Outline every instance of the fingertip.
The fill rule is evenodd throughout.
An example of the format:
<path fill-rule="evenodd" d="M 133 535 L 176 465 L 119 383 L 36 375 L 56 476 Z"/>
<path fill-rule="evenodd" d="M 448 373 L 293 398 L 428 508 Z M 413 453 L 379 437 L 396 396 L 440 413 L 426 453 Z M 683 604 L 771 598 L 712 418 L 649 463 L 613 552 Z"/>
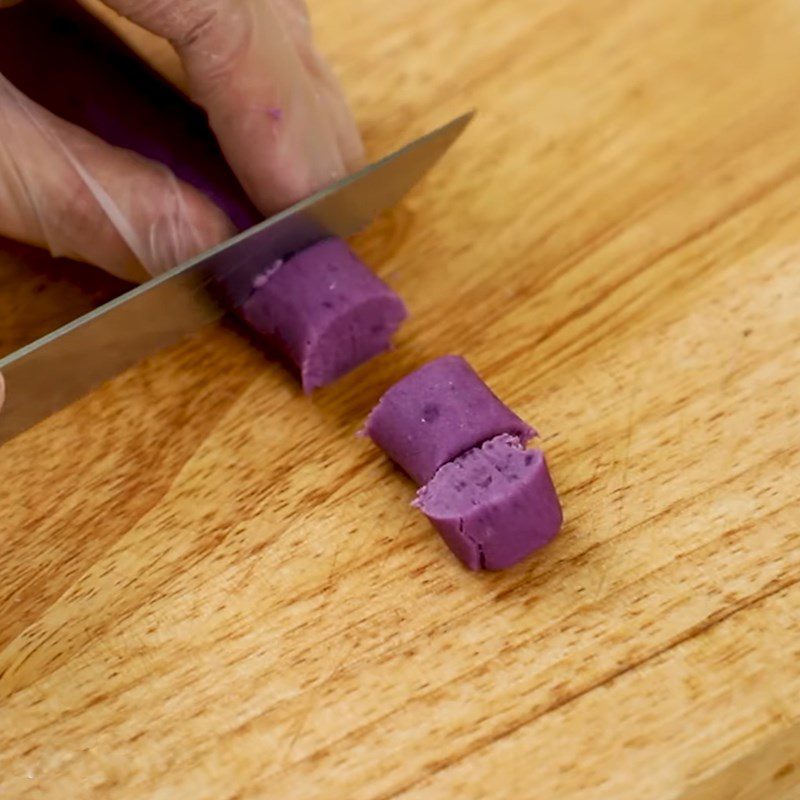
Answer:
<path fill-rule="evenodd" d="M 366 152 L 364 144 L 358 133 L 354 138 L 346 139 L 344 146 L 344 157 L 349 172 L 353 172 L 363 167 L 366 162 Z"/>
<path fill-rule="evenodd" d="M 149 228 L 149 248 L 143 259 L 144 267 L 152 274 L 158 274 L 202 253 L 234 235 L 237 229 L 223 211 L 196 189 L 174 179 L 154 197 Z"/>
<path fill-rule="evenodd" d="M 336 135 L 340 157 L 344 165 L 344 173 L 351 173 L 363 167 L 366 161 L 366 154 L 364 144 L 358 128 L 353 118 L 346 107 L 340 107 L 338 111 L 334 111 Z"/>
<path fill-rule="evenodd" d="M 85 198 L 82 203 L 72 203 L 68 212 L 60 215 L 64 224 L 76 220 L 76 209 L 84 208 L 84 224 L 70 225 L 68 236 L 77 236 L 69 250 L 79 252 L 85 259 L 121 276 L 139 281 L 168 270 L 233 235 L 235 228 L 225 213 L 198 189 L 181 181 L 165 166 L 127 151 L 112 147 L 95 139 L 82 152 L 82 176 L 77 196 Z"/>

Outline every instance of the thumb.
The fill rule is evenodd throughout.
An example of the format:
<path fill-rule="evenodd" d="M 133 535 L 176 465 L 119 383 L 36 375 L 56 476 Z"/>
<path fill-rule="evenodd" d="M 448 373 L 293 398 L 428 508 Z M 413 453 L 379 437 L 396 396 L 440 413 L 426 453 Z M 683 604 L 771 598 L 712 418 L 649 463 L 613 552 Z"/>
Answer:
<path fill-rule="evenodd" d="M 234 233 L 233 226 L 224 213 L 196 189 L 178 180 L 166 167 L 111 145 L 54 115 L 29 99 L 0 75 L 0 235 L 48 248 L 53 255 L 69 257 L 91 263 L 127 280 L 143 280 L 211 247 Z"/>

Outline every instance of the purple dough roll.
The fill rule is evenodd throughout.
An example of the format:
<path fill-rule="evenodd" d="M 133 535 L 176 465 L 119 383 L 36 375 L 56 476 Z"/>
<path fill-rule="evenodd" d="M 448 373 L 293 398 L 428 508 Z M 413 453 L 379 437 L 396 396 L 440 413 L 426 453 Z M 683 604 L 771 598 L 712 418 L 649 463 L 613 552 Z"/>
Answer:
<path fill-rule="evenodd" d="M 558 533 L 563 520 L 561 507 L 542 452 L 538 450 L 526 451 L 517 437 L 501 435 L 471 450 L 442 467 L 428 484 L 419 490 L 414 505 L 422 510 L 438 530 L 453 553 L 470 569 L 498 570 L 512 566 L 549 541 Z"/>
<path fill-rule="evenodd" d="M 457 456 L 502 433 L 512 434 L 525 444 L 536 432 L 501 402 L 463 358 L 451 355 L 438 358 L 405 377 L 386 392 L 368 417 L 364 432 L 420 485 L 430 480 L 438 469 Z"/>
<path fill-rule="evenodd" d="M 278 349 L 291 360 L 300 372 L 303 389 L 307 392 L 330 383 L 357 366 L 390 347 L 391 337 L 408 314 L 401 299 L 359 260 L 341 239 L 326 239 L 267 269 L 254 283 L 254 292 L 244 304 L 240 312 L 244 319 L 265 341 Z"/>

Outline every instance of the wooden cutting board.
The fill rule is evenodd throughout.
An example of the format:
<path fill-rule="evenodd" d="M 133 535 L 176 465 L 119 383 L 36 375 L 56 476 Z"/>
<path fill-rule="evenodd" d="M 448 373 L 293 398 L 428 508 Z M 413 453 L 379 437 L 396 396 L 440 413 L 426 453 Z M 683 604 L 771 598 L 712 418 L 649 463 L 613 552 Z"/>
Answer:
<path fill-rule="evenodd" d="M 800 90 L 800 6 L 793 0 L 450 0 L 440 3 L 330 0 L 313 4 L 321 42 L 343 78 L 371 152 L 378 154 L 474 105 L 480 114 L 460 144 L 404 204 L 353 243 L 401 294 L 413 313 L 394 351 L 309 400 L 291 378 L 223 325 L 150 360 L 0 450 L 0 797 L 317 798 L 755 799 L 800 797 Z M 413 367 L 446 352 L 463 353 L 508 404 L 537 426 L 565 507 L 566 525 L 557 542 L 503 574 L 473 574 L 462 568 L 410 502 L 414 488 L 356 431 L 380 392 Z M 32 271 L 7 257 L 3 265 L 42 326 L 92 300 L 46 265 Z M 20 335 L 22 319 L 5 317 L 5 343 Z"/>

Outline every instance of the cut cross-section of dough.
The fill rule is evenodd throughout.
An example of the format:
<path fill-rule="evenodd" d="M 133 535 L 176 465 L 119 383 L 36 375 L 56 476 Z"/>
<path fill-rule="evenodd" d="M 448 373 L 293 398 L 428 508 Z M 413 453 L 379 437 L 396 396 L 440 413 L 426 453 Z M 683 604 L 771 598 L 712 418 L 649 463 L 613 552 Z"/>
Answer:
<path fill-rule="evenodd" d="M 538 450 L 526 450 L 515 436 L 502 435 L 492 439 L 460 456 L 440 468 L 428 484 L 419 490 L 414 504 L 430 519 L 454 554 L 471 569 L 497 570 L 512 566 L 549 541 L 558 533 L 562 523 L 562 510 L 542 452 Z"/>

